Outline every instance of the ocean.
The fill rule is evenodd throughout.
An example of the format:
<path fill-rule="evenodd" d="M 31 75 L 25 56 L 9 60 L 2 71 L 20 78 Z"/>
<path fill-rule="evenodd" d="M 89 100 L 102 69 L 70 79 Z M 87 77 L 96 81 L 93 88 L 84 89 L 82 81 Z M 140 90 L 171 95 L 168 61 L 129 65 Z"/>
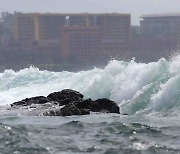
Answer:
<path fill-rule="evenodd" d="M 180 56 L 177 55 L 169 60 L 162 58 L 156 62 L 146 63 L 136 62 L 134 59 L 128 62 L 115 60 L 110 61 L 109 64 L 102 69 L 96 68 L 86 71 L 74 72 L 60 72 L 40 71 L 38 68 L 30 67 L 16 72 L 12 70 L 5 70 L 0 76 L 0 153 L 5 154 L 67 154 L 82 153 L 105 154 L 176 154 L 180 153 Z M 21 110 L 14 112 L 9 111 L 9 104 L 27 98 L 35 96 L 46 96 L 50 93 L 68 88 L 79 91 L 87 98 L 97 99 L 100 98 L 108 98 L 114 101 L 119 105 L 121 114 L 117 114 L 93 113 L 89 115 L 65 117 L 48 117 L 28 115 Z"/>

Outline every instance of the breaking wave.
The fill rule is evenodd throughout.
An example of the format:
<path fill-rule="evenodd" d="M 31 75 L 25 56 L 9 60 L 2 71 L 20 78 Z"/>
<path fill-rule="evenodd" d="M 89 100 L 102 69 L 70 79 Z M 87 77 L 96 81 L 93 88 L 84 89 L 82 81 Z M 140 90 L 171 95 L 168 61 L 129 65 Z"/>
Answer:
<path fill-rule="evenodd" d="M 90 97 L 94 99 L 106 97 L 111 99 L 117 102 L 121 108 L 121 112 L 131 114 L 152 114 L 156 113 L 167 114 L 179 114 L 180 102 L 180 56 L 176 56 L 170 60 L 163 59 L 163 58 L 156 62 L 146 63 L 138 63 L 133 60 L 129 62 L 120 61 L 116 60 L 110 61 L 108 65 L 103 69 L 95 68 L 91 70 L 87 71 L 82 71 L 75 73 L 63 71 L 64 72 L 57 72 L 41 71 L 37 68 L 32 67 L 21 70 L 17 72 L 10 70 L 6 70 L 2 73 L 0 73 L 0 105 L 10 104 L 10 103 L 29 97 L 40 95 L 46 96 L 50 93 L 55 91 L 59 91 L 66 88 L 70 88 L 79 91 L 84 94 L 86 98 Z"/>

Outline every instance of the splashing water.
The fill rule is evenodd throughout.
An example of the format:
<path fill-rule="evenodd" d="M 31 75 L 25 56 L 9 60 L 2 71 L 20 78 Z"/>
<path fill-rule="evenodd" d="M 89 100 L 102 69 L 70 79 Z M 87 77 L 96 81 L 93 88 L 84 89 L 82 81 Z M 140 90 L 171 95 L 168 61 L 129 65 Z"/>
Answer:
<path fill-rule="evenodd" d="M 119 61 L 116 60 L 110 61 L 108 65 L 103 69 L 94 68 L 94 69 L 87 71 L 81 71 L 76 73 L 68 72 L 57 72 L 41 71 L 37 68 L 32 67 L 21 70 L 17 72 L 10 70 L 6 70 L 2 73 L 0 73 L 0 105 L 10 104 L 11 103 L 29 97 L 41 95 L 47 96 L 50 92 L 59 91 L 66 88 L 70 88 L 79 91 L 84 94 L 86 98 L 90 97 L 94 99 L 106 97 L 111 99 L 117 102 L 121 108 L 122 112 L 130 114 L 149 113 L 154 113 L 158 112 L 165 113 L 174 113 L 178 114 L 178 110 L 180 106 L 180 56 L 177 56 L 168 61 L 163 58 L 156 62 L 147 63 L 138 63 L 133 60 L 129 62 Z"/>
<path fill-rule="evenodd" d="M 3 153 L 20 153 L 27 154 L 31 153 L 44 154 L 65 153 L 69 154 L 74 153 L 105 153 L 140 154 L 152 153 L 175 154 L 180 153 L 180 124 L 179 120 L 180 100 L 180 56 L 175 56 L 169 61 L 162 58 L 158 62 L 144 63 L 138 63 L 133 60 L 129 62 L 113 60 L 103 69 L 95 68 L 91 70 L 74 73 L 70 72 L 57 72 L 41 71 L 37 68 L 30 67 L 16 72 L 11 70 L 7 70 L 0 74 L 0 105 L 8 104 L 29 97 L 41 95 L 47 96 L 49 93 L 67 88 L 71 88 L 80 92 L 87 98 L 90 97 L 94 99 L 106 97 L 111 99 L 117 102 L 121 109 L 121 113 L 126 113 L 130 116 L 114 114 L 92 114 L 84 116 L 61 117 L 25 116 L 16 116 L 9 114 L 10 110 L 6 110 L 6 106 L 1 106 L 0 110 L 1 114 L 0 119 L 0 151 Z M 2 109 L 5 108 L 5 113 Z"/>

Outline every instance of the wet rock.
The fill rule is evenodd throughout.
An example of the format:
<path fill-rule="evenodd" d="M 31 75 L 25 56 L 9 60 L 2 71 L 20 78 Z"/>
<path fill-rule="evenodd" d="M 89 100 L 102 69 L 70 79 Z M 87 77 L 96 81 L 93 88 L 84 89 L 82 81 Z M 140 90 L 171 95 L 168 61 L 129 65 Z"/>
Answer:
<path fill-rule="evenodd" d="M 90 114 L 90 111 L 89 110 L 81 109 L 77 108 L 74 104 L 69 104 L 67 105 L 66 105 L 60 109 L 50 110 L 43 113 L 44 116 L 65 116 L 80 115 L 85 115 Z"/>
<path fill-rule="evenodd" d="M 61 109 L 61 112 L 62 116 L 66 116 L 79 115 L 85 115 L 90 114 L 90 111 L 85 109 L 78 108 L 76 105 L 77 104 L 72 104 L 74 103 L 66 105 Z"/>
<path fill-rule="evenodd" d="M 103 111 L 111 113 L 116 113 L 120 114 L 119 108 L 115 102 L 105 98 L 101 99 L 98 99 L 94 102 L 92 108 L 90 109 L 94 112 L 99 112 Z"/>
<path fill-rule="evenodd" d="M 27 98 L 21 101 L 16 102 L 11 104 L 11 107 L 20 106 L 28 106 L 32 104 L 44 104 L 50 101 L 47 97 L 42 96 L 38 96 L 38 97 Z"/>
<path fill-rule="evenodd" d="M 74 104 L 78 107 L 77 108 L 83 109 L 87 109 L 91 110 L 93 104 L 93 100 L 89 99 L 87 99 L 85 100 L 80 102 L 76 102 L 76 104 Z"/>
<path fill-rule="evenodd" d="M 106 98 L 94 100 L 90 99 L 83 100 L 83 95 L 80 93 L 76 91 L 70 89 L 66 89 L 59 92 L 55 92 L 50 94 L 46 97 L 42 96 L 27 98 L 21 101 L 11 104 L 11 107 L 22 107 L 27 106 L 27 108 L 36 109 L 36 111 L 41 108 L 42 114 L 40 115 L 49 116 L 63 116 L 82 115 L 86 115 L 91 113 L 89 112 L 94 112 L 113 113 L 118 113 L 119 115 L 119 108 L 116 103 Z"/>
<path fill-rule="evenodd" d="M 87 109 L 93 112 L 99 112 L 114 113 L 118 113 L 119 115 L 120 111 L 119 113 L 119 108 L 115 102 L 105 98 L 101 99 L 99 99 L 95 101 L 94 101 L 90 99 L 85 100 L 81 102 L 78 102 L 76 106 L 79 108 L 86 109 Z"/>
<path fill-rule="evenodd" d="M 48 95 L 47 98 L 49 98 L 51 100 L 56 101 L 60 101 L 67 98 L 79 98 L 83 99 L 83 95 L 77 91 L 76 91 L 69 89 L 65 89 L 59 92 L 55 92 Z"/>
<path fill-rule="evenodd" d="M 57 110 L 51 110 L 43 112 L 43 114 L 41 115 L 46 116 L 62 116 L 60 110 L 56 109 Z"/>
<path fill-rule="evenodd" d="M 70 89 L 67 89 L 63 90 L 59 92 L 55 92 L 48 95 L 47 98 L 51 100 L 51 101 L 55 101 L 59 102 L 59 105 L 64 105 L 75 102 L 80 101 L 82 101 L 83 97 L 83 95 L 77 91 L 75 91 Z"/>

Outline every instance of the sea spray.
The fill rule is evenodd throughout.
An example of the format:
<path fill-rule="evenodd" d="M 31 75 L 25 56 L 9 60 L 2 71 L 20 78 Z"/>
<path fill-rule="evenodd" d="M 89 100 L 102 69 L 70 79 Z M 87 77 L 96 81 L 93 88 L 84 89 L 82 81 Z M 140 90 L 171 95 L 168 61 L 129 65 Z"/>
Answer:
<path fill-rule="evenodd" d="M 76 73 L 63 71 L 64 72 L 57 72 L 41 71 L 37 68 L 32 67 L 21 70 L 17 72 L 10 70 L 6 70 L 2 73 L 0 73 L 0 105 L 9 104 L 21 100 L 25 98 L 30 97 L 41 95 L 47 96 L 50 92 L 59 91 L 68 88 L 76 90 L 81 92 L 87 98 L 91 97 L 93 99 L 104 98 L 109 98 L 117 102 L 121 108 L 121 111 L 128 114 L 157 112 L 177 110 L 179 106 L 180 88 L 180 57 L 177 56 L 168 61 L 163 58 L 156 62 L 146 63 L 138 63 L 133 60 L 129 62 L 114 60 L 110 61 L 109 64 L 102 69 L 97 68 L 87 71 L 81 71 Z"/>

